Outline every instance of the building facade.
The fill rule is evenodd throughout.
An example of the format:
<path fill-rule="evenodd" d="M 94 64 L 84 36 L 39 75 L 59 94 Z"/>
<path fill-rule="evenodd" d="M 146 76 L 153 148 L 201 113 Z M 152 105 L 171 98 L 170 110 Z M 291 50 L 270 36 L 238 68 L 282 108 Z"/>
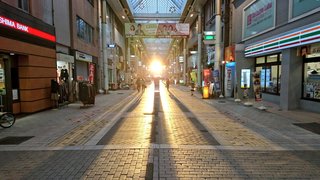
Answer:
<path fill-rule="evenodd" d="M 5 111 L 11 111 L 16 114 L 19 113 L 31 113 L 46 109 L 51 107 L 50 96 L 50 80 L 56 78 L 56 71 L 55 30 L 53 25 L 52 6 L 52 0 L 34 1 L 28 1 L 22 0 L 16 1 L 2 0 L 0 4 L 0 71 L 1 105 L 3 105 Z"/>
<path fill-rule="evenodd" d="M 99 77 L 97 73 L 99 52 L 99 44 L 98 37 L 99 39 L 98 10 L 98 0 L 70 0 L 70 8 L 71 42 L 71 55 L 75 57 L 73 77 L 77 82 L 88 81 L 96 87 L 99 81 L 97 78 Z"/>
<path fill-rule="evenodd" d="M 279 104 L 282 109 L 287 110 L 299 108 L 317 112 L 320 112 L 320 58 L 319 54 L 320 30 L 320 1 L 314 1 L 274 0 L 249 0 L 245 1 L 237 0 L 233 2 L 233 41 L 237 44 L 243 44 L 246 49 L 236 52 L 237 72 L 239 79 L 237 80 L 240 97 L 245 89 L 249 89 L 250 95 L 258 99 L 262 96 L 262 100 L 270 101 Z M 253 72 L 258 76 L 252 77 Z"/>

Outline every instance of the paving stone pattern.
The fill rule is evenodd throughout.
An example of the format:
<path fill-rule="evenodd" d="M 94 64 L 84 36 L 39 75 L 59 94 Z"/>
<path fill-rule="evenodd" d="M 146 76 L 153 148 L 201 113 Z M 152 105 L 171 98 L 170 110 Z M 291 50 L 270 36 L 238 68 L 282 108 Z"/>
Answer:
<path fill-rule="evenodd" d="M 148 87 L 144 93 L 135 93 L 135 97 L 142 95 L 135 107 L 122 114 L 113 127 L 102 133 L 102 139 L 98 145 L 85 145 L 87 141 L 100 130 L 111 125 L 107 120 L 117 116 L 119 111 L 117 106 L 110 106 L 117 97 L 113 95 L 98 100 L 97 107 L 80 110 L 70 108 L 70 112 L 62 110 L 36 114 L 32 115 L 35 122 L 31 118 L 17 123 L 12 129 L 0 130 L 0 137 L 11 135 L 31 135 L 35 137 L 19 145 L 4 146 L 0 144 L 0 179 L 60 179 L 224 179 L 320 179 L 320 136 L 295 126 L 291 124 L 296 121 L 273 113 L 258 111 L 226 101 L 223 105 L 216 101 L 209 101 L 199 98 L 196 93 L 194 97 L 179 87 L 170 86 L 170 93 L 161 84 L 159 100 L 152 87 Z M 128 104 L 132 91 L 118 97 L 123 100 L 120 106 Z M 41 122 L 44 117 L 48 117 L 48 122 Z M 74 112 L 82 112 L 81 116 Z M 109 105 L 99 104 L 105 102 Z M 58 117 L 57 123 L 53 121 Z M 36 122 L 40 122 L 38 128 Z M 30 126 L 35 129 L 29 130 Z M 48 142 L 53 142 L 48 146 Z"/>
<path fill-rule="evenodd" d="M 147 172 L 147 163 L 157 164 L 158 168 L 153 171 L 153 179 L 169 179 L 173 178 L 192 179 L 234 178 L 239 179 L 318 179 L 320 176 L 320 151 L 248 151 L 226 150 L 176 149 L 159 149 L 159 158 L 154 160 L 150 154 L 153 149 L 140 149 L 89 150 L 83 151 L 35 151 L 1 152 L 0 157 L 2 162 L 0 165 L 0 175 L 1 179 L 145 179 Z"/>

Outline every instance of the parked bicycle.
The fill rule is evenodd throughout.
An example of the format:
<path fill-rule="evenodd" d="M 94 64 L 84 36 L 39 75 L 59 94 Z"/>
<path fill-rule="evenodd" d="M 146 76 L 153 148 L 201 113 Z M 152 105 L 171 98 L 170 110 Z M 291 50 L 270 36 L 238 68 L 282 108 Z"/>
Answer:
<path fill-rule="evenodd" d="M 14 125 L 16 118 L 15 120 L 15 116 L 12 113 L 8 112 L 0 112 L 0 126 L 4 128 L 9 128 Z"/>

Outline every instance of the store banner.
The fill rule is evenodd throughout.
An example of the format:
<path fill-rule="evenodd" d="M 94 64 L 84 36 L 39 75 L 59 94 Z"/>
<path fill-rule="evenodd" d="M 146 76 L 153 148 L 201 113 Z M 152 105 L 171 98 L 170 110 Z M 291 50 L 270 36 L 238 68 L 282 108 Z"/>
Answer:
<path fill-rule="evenodd" d="M 244 9 L 243 16 L 244 14 L 243 35 L 243 39 L 245 39 L 257 34 L 258 34 L 271 28 L 275 26 L 275 0 L 257 0 Z"/>
<path fill-rule="evenodd" d="M 204 86 L 210 86 L 211 80 L 211 69 L 203 69 L 203 76 Z"/>
<path fill-rule="evenodd" d="M 89 63 L 89 78 L 88 79 L 90 84 L 94 84 L 94 80 L 95 68 L 95 64 L 91 63 Z"/>
<path fill-rule="evenodd" d="M 126 37 L 162 37 L 166 38 L 184 36 L 188 36 L 189 34 L 189 24 L 187 23 L 171 23 L 147 24 L 126 23 L 125 24 L 125 31 Z"/>
<path fill-rule="evenodd" d="M 320 1 L 318 0 L 292 0 L 291 14 L 291 18 L 294 18 L 314 10 L 318 8 L 320 8 Z"/>
<path fill-rule="evenodd" d="M 213 78 L 215 90 L 215 92 L 221 92 L 220 81 L 220 74 L 219 70 L 214 70 L 213 73 Z"/>

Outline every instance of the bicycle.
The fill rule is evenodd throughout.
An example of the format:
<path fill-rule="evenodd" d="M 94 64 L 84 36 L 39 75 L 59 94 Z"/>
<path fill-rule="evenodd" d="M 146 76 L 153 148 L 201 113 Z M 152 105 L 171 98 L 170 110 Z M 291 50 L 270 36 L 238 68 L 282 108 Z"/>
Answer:
<path fill-rule="evenodd" d="M 12 113 L 8 112 L 3 112 L 4 105 L 3 107 L 3 105 L 0 105 L 1 112 L 0 113 L 0 126 L 4 128 L 8 128 L 12 127 L 15 122 L 16 118 L 15 117 Z M 2 95 L 0 99 L 1 100 L 1 104 L 2 104 Z"/>

